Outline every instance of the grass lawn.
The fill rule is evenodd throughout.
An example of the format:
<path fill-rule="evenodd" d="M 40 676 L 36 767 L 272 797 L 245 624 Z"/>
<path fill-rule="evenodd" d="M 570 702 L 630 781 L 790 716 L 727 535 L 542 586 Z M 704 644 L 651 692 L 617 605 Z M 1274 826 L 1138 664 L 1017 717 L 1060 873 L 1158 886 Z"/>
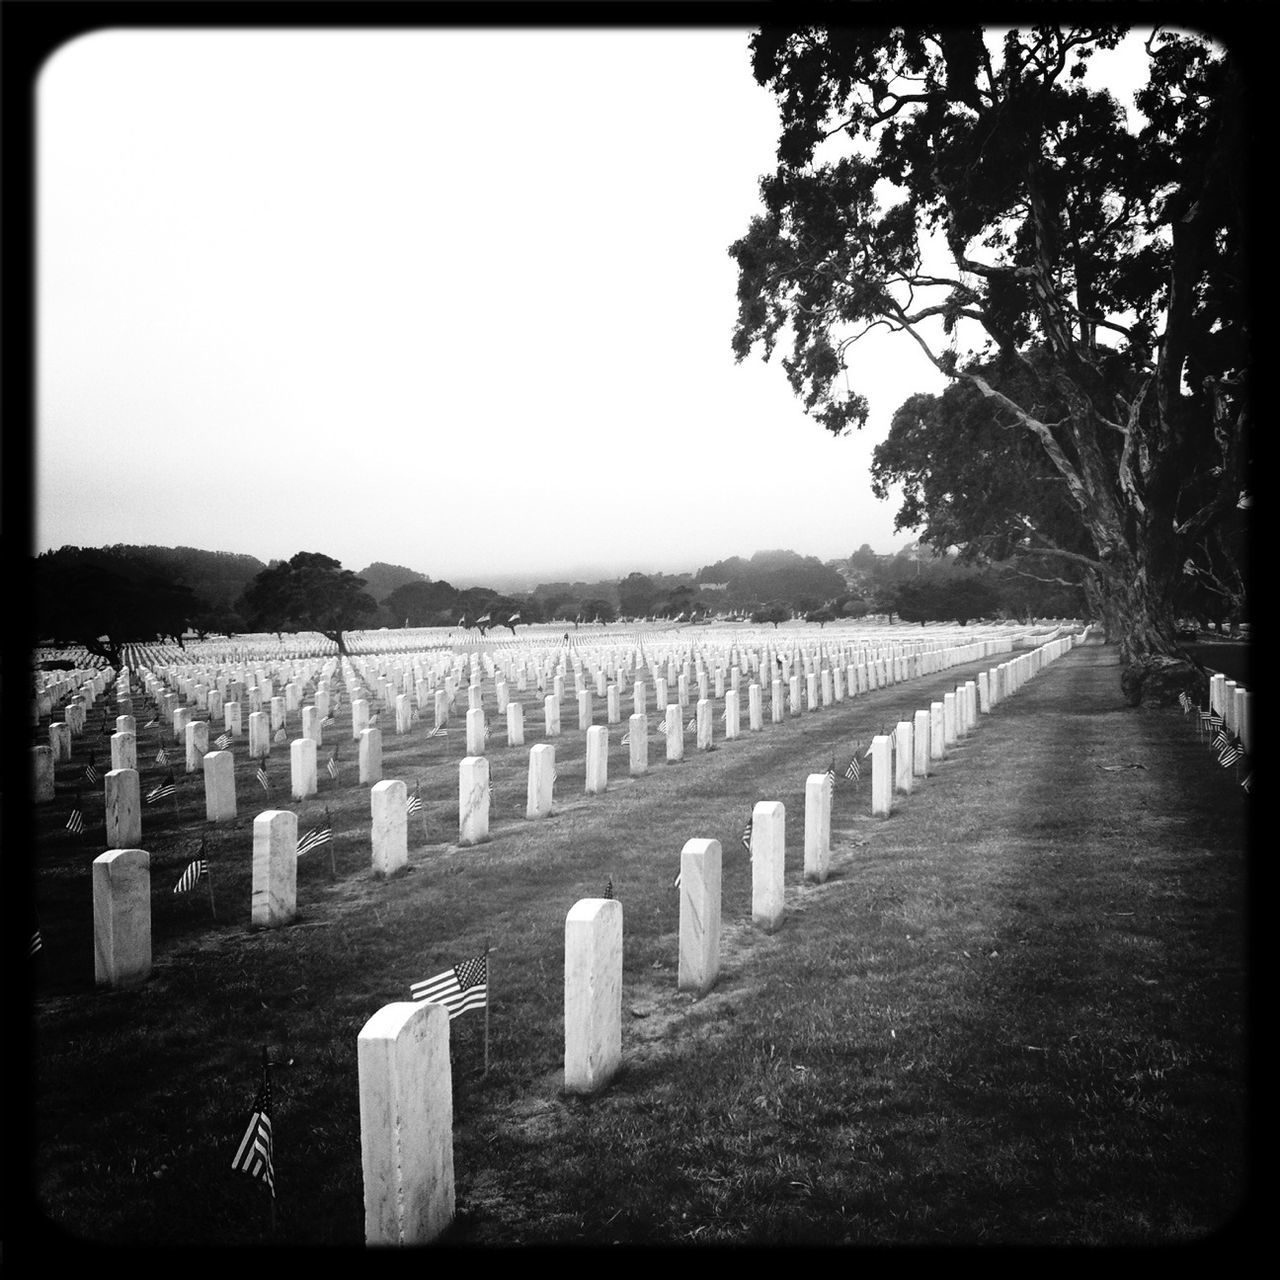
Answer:
<path fill-rule="evenodd" d="M 318 796 L 298 806 L 260 791 L 243 745 L 237 751 L 239 818 L 207 824 L 199 775 L 179 776 L 178 808 L 145 808 L 143 843 L 152 856 L 153 977 L 134 991 L 94 989 L 89 862 L 102 850 L 101 799 L 84 840 L 64 830 L 72 777 L 88 750 L 58 772 L 59 798 L 38 811 L 36 897 L 44 944 L 32 973 L 32 1188 L 38 1213 L 69 1240 L 135 1245 L 360 1245 L 364 1242 L 355 1040 L 368 1017 L 420 980 L 493 944 L 487 1073 L 481 1012 L 452 1022 L 457 1213 L 448 1244 L 1169 1244 L 1214 1239 L 1247 1201 L 1246 956 L 1247 796 L 1178 710 L 1126 707 L 1114 650 L 1092 643 L 1069 653 L 996 708 L 883 818 L 870 817 L 869 765 L 858 785 L 842 778 L 851 750 L 997 661 L 974 662 L 749 732 L 715 747 L 669 766 L 654 735 L 647 775 L 629 779 L 621 726 L 611 730 L 609 791 L 589 798 L 571 680 L 563 704 L 554 815 L 524 819 L 528 747 L 543 740 L 537 697 L 525 693 L 526 746 L 509 748 L 486 680 L 494 799 L 489 843 L 457 847 L 458 711 L 445 738 L 384 733 L 384 774 L 421 787 L 426 819 L 410 819 L 409 868 L 388 881 L 370 872 L 368 788 L 357 783 L 347 697 L 338 720 L 344 769 Z M 606 1091 L 587 1100 L 562 1095 L 564 914 L 611 878 L 624 911 L 623 1069 Z M 722 967 L 717 987 L 702 1000 L 676 991 L 679 852 L 690 837 L 719 838 L 724 850 Z M 252 819 L 264 807 L 297 809 L 300 833 L 329 811 L 336 839 L 299 862 L 297 924 L 268 932 L 249 929 Z M 753 930 L 743 825 L 757 800 L 782 800 L 787 812 L 787 917 L 775 935 Z M 263 1044 L 275 1065 L 275 1223 L 263 1185 L 229 1168 L 253 1101 Z M 804 785 L 836 757 L 832 873 L 822 886 L 802 883 Z M 170 891 L 205 839 L 218 918 L 205 894 Z M 287 775 L 287 749 L 274 747 L 272 766 Z M 139 762 L 156 746 L 140 732 Z"/>

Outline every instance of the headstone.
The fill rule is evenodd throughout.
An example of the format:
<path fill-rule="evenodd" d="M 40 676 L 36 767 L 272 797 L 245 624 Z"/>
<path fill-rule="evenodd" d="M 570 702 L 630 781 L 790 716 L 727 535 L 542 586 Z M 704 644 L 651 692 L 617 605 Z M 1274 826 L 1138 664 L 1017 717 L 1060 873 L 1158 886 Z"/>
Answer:
<path fill-rule="evenodd" d="M 354 741 L 360 741 L 363 734 L 369 726 L 370 718 L 370 709 L 369 702 L 364 698 L 354 698 L 351 703 L 352 719 L 352 736 Z M 276 729 L 275 718 L 273 709 L 272 724 L 272 729 Z"/>
<path fill-rule="evenodd" d="M 698 700 L 696 706 L 696 749 L 700 751 L 710 751 L 713 747 L 713 707 L 711 701 L 705 697 Z"/>
<path fill-rule="evenodd" d="M 590 690 L 584 689 L 577 693 L 578 713 L 578 729 L 584 732 L 591 727 L 593 718 L 593 696 Z"/>
<path fill-rule="evenodd" d="M 606 716 L 608 725 L 615 725 L 621 722 L 619 686 L 611 685 L 606 688 Z"/>
<path fill-rule="evenodd" d="M 633 685 L 632 690 L 633 714 L 647 715 L 646 696 L 646 686 L 644 681 L 637 679 Z"/>
<path fill-rule="evenodd" d="M 682 848 L 680 863 L 680 887 L 678 989 L 704 995 L 714 986 L 719 973 L 722 891 L 722 849 L 719 841 L 712 839 L 690 839 Z"/>
<path fill-rule="evenodd" d="M 763 731 L 763 719 L 762 692 L 760 684 L 752 681 L 748 689 L 748 705 L 750 730 L 754 732 Z"/>
<path fill-rule="evenodd" d="M 110 739 L 112 769 L 137 769 L 136 733 L 132 731 L 117 731 Z"/>
<path fill-rule="evenodd" d="M 538 744 L 531 748 L 529 759 L 526 818 L 536 818 L 550 816 L 554 797 L 555 747 L 550 744 Z"/>
<path fill-rule="evenodd" d="M 804 877 L 807 882 L 825 883 L 829 872 L 831 841 L 832 783 L 827 773 L 809 775 L 806 780 L 805 798 L 804 849 Z"/>
<path fill-rule="evenodd" d="M 440 689 L 435 691 L 434 698 L 434 717 L 433 728 L 447 727 L 449 709 L 449 699 L 446 690 Z"/>
<path fill-rule="evenodd" d="M 666 708 L 665 721 L 666 761 L 670 763 L 682 761 L 684 756 L 684 727 L 681 709 L 678 704 L 670 704 Z"/>
<path fill-rule="evenodd" d="M 323 746 L 323 734 L 319 707 L 314 704 L 309 704 L 302 707 L 300 714 L 301 727 L 300 736 L 314 742 L 317 747 Z"/>
<path fill-rule="evenodd" d="M 49 727 L 49 741 L 54 757 L 55 764 L 69 762 L 72 756 L 72 733 L 70 724 L 64 721 L 52 722 Z"/>
<path fill-rule="evenodd" d="M 358 758 L 358 777 L 361 784 L 372 785 L 382 780 L 382 760 L 381 731 L 374 726 L 363 730 L 359 737 Z"/>
<path fill-rule="evenodd" d="M 374 876 L 390 876 L 403 868 L 407 863 L 407 786 L 402 780 L 382 780 L 371 788 L 371 818 L 372 868 Z"/>
<path fill-rule="evenodd" d="M 36 745 L 31 749 L 32 767 L 32 790 L 34 803 L 40 803 L 54 799 L 56 794 L 53 749 L 47 745 Z M 120 735 L 113 735 L 113 768 L 118 768 L 115 761 L 115 738 Z"/>
<path fill-rule="evenodd" d="M 466 715 L 466 754 L 472 756 L 485 755 L 487 731 L 484 710 L 478 707 L 468 708 Z"/>
<path fill-rule="evenodd" d="M 767 933 L 775 932 L 782 923 L 785 910 L 784 885 L 785 863 L 785 807 L 783 802 L 761 802 L 754 805 L 750 840 L 752 868 L 752 921 Z"/>
<path fill-rule="evenodd" d="M 448 1228 L 455 1214 L 452 1083 L 449 1010 L 441 1003 L 404 1001 L 385 1005 L 368 1020 L 358 1035 L 357 1058 L 366 1246 L 414 1246 L 433 1242 Z"/>
<path fill-rule="evenodd" d="M 725 710 L 725 740 L 735 740 L 740 734 L 740 705 L 739 692 L 736 687 L 731 687 L 724 696 Z"/>
<path fill-rule="evenodd" d="M 545 736 L 549 738 L 560 736 L 560 707 L 558 699 L 553 695 L 547 695 L 544 699 L 544 716 Z"/>
<path fill-rule="evenodd" d="M 230 751 L 216 751 L 205 754 L 203 764 L 207 821 L 220 822 L 233 820 L 237 814 L 234 768 L 234 757 Z"/>
<path fill-rule="evenodd" d="M 301 737 L 293 740 L 290 744 L 291 786 L 291 795 L 294 800 L 303 800 L 317 793 L 317 744 L 312 738 Z"/>
<path fill-rule="evenodd" d="M 249 759 L 265 759 L 270 755 L 271 738 L 268 714 L 261 711 L 250 713 L 249 720 Z"/>
<path fill-rule="evenodd" d="M 912 790 L 914 767 L 914 741 L 913 722 L 904 720 L 897 724 L 894 737 L 894 785 L 898 792 L 909 794 Z"/>
<path fill-rule="evenodd" d="M 566 915 L 564 1008 L 565 1026 L 565 1093 L 582 1095 L 595 1093 L 607 1085 L 621 1064 L 621 1012 L 623 919 L 622 904 L 616 899 L 589 898 L 577 902 Z"/>
<path fill-rule="evenodd" d="M 944 758 L 946 749 L 944 719 L 944 703 L 935 701 L 930 704 L 930 731 L 929 735 L 930 749 L 930 760 L 938 760 Z"/>
<path fill-rule="evenodd" d="M 628 744 L 629 748 L 629 774 L 633 777 L 643 775 L 648 770 L 648 739 L 647 718 L 644 713 L 638 711 L 629 718 Z"/>
<path fill-rule="evenodd" d="M 927 777 L 929 772 L 931 728 L 930 723 L 930 712 L 926 710 L 919 710 L 914 713 L 913 736 L 913 774 L 918 777 Z"/>
<path fill-rule="evenodd" d="M 871 786 L 873 816 L 890 816 L 892 805 L 892 749 L 889 735 L 877 735 L 872 738 L 871 749 L 872 775 Z"/>
<path fill-rule="evenodd" d="M 950 747 L 956 744 L 958 740 L 956 705 L 956 694 L 952 691 L 944 694 L 943 701 L 943 719 L 944 741 L 946 746 Z"/>
<path fill-rule="evenodd" d="M 585 794 L 602 794 L 607 790 L 608 772 L 608 730 L 605 726 L 593 725 L 587 728 L 586 739 Z"/>
<path fill-rule="evenodd" d="M 201 768 L 203 757 L 208 752 L 209 738 L 209 727 L 206 721 L 194 721 L 185 725 L 185 767 L 188 774 L 196 772 Z"/>
<path fill-rule="evenodd" d="M 771 683 L 771 719 L 774 724 L 782 723 L 784 718 L 783 685 L 780 678 L 774 678 Z"/>
<path fill-rule="evenodd" d="M 192 721 L 192 712 L 190 708 L 183 706 L 177 706 L 174 710 L 172 719 L 174 742 L 179 745 L 185 745 L 186 739 L 186 728 Z"/>
<path fill-rule="evenodd" d="M 273 928 L 290 924 L 296 916 L 297 817 L 293 811 L 267 809 L 254 818 L 251 907 L 251 926 L 257 928 Z"/>
<path fill-rule="evenodd" d="M 92 864 L 93 936 L 95 984 L 120 988 L 130 987 L 143 982 L 150 976 L 152 965 L 151 938 L 151 899 L 149 853 L 139 848 L 120 848 L 98 855 Z"/>
<path fill-rule="evenodd" d="M 111 849 L 131 848 L 139 844 L 142 830 L 141 815 L 140 779 L 137 769 L 110 770 L 104 777 L 105 823 L 107 847 Z"/>
<path fill-rule="evenodd" d="M 485 756 L 467 756 L 459 763 L 459 844 L 465 847 L 489 840 L 489 813 L 490 803 L 489 780 L 489 762 Z"/>

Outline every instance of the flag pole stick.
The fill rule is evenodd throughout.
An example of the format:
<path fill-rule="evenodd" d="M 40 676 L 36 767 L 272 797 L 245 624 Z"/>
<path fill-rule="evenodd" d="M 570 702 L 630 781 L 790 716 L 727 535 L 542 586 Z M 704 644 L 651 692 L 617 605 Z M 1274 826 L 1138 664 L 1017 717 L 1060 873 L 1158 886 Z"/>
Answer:
<path fill-rule="evenodd" d="M 272 1156 L 271 1168 L 272 1183 L 269 1187 L 270 1197 L 270 1229 L 273 1237 L 276 1231 L 276 1214 L 274 1180 L 274 1159 Z M 262 1044 L 262 1065 L 264 1086 L 268 1085 L 270 1068 L 267 1045 Z"/>
<path fill-rule="evenodd" d="M 489 960 L 489 956 L 492 949 L 489 938 L 486 938 L 485 957 L 486 996 L 484 1009 L 485 1021 L 484 1046 L 484 1073 L 486 1076 L 489 1068 L 489 1013 L 492 996 L 492 986 Z"/>
<path fill-rule="evenodd" d="M 216 907 L 214 899 L 214 892 L 212 882 L 211 865 L 206 872 L 206 878 L 212 918 L 216 921 Z"/>
<path fill-rule="evenodd" d="M 336 881 L 336 865 L 334 851 L 334 844 L 331 820 L 327 806 L 325 812 L 325 816 L 326 824 L 329 828 L 330 836 L 328 843 L 330 851 L 331 877 L 331 881 Z"/>

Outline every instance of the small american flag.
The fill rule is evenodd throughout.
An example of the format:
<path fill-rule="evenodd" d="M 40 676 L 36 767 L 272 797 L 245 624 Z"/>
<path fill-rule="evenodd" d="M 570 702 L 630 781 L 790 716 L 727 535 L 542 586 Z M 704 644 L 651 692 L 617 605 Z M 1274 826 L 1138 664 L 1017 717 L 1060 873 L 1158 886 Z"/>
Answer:
<path fill-rule="evenodd" d="M 614 899 L 614 888 L 611 875 L 608 879 L 603 895 L 606 900 L 610 900 Z"/>
<path fill-rule="evenodd" d="M 828 785 L 833 790 L 837 779 L 836 769 L 833 756 L 826 772 L 826 777 Z"/>
<path fill-rule="evenodd" d="M 155 762 L 162 767 L 168 766 L 168 757 L 165 750 L 162 746 L 158 751 L 155 757 Z"/>
<path fill-rule="evenodd" d="M 753 824 L 753 813 L 749 816 L 742 833 L 741 840 L 742 847 L 749 852 L 751 848 L 751 844 Z"/>
<path fill-rule="evenodd" d="M 232 740 L 230 734 L 224 732 L 214 741 L 219 750 L 226 750 Z"/>
<path fill-rule="evenodd" d="M 437 725 L 430 730 L 427 737 L 447 736 L 447 728 L 442 725 Z"/>
<path fill-rule="evenodd" d="M 149 804 L 176 794 L 176 785 L 173 773 L 169 772 L 163 780 L 147 794 L 146 801 Z"/>
<path fill-rule="evenodd" d="M 672 887 L 677 889 L 681 887 L 682 879 L 682 872 L 678 872 L 673 882 Z"/>
<path fill-rule="evenodd" d="M 696 731 L 696 717 L 690 719 L 686 727 L 687 731 L 693 732 Z"/>
<path fill-rule="evenodd" d="M 449 1011 L 450 1020 L 470 1009 L 483 1008 L 487 1003 L 487 955 L 482 955 L 465 961 L 431 978 L 411 985 L 411 995 L 414 1001 L 423 1001 L 443 1004 Z"/>
<path fill-rule="evenodd" d="M 624 746 L 629 745 L 630 741 L 630 736 L 629 732 L 623 735 L 620 745 Z"/>
<path fill-rule="evenodd" d="M 32 934 L 29 947 L 29 956 L 33 957 L 42 949 L 43 945 L 42 937 L 40 929 L 36 927 Z"/>
<path fill-rule="evenodd" d="M 82 811 L 78 808 L 73 808 L 66 824 L 66 829 L 77 835 L 83 835 L 85 827 Z"/>
<path fill-rule="evenodd" d="M 861 767 L 857 752 L 860 750 L 860 746 L 855 749 L 855 753 L 850 763 L 845 772 L 845 777 L 856 782 L 860 779 Z"/>
<path fill-rule="evenodd" d="M 1179 694 L 1179 701 L 1185 715 L 1189 713 L 1192 709 L 1192 702 L 1185 690 Z"/>
<path fill-rule="evenodd" d="M 326 820 L 324 824 L 310 829 L 297 841 L 296 856 L 300 857 L 327 843 L 332 840 L 332 828 L 326 810 Z"/>
<path fill-rule="evenodd" d="M 1224 742 L 1218 752 L 1218 759 L 1221 766 L 1228 767 L 1237 762 L 1244 754 L 1242 746 L 1238 738 L 1229 742 Z"/>
<path fill-rule="evenodd" d="M 245 1172 L 267 1184 L 273 1197 L 275 1197 L 271 1111 L 271 1088 L 269 1076 L 264 1065 L 263 1080 L 254 1101 L 250 1120 L 232 1163 L 232 1169 Z"/>
<path fill-rule="evenodd" d="M 193 888 L 203 876 L 207 876 L 208 872 L 207 860 L 203 858 L 197 858 L 189 864 L 173 889 L 174 894 L 184 893 Z"/>
<path fill-rule="evenodd" d="M 270 791 L 270 780 L 264 767 L 260 765 L 256 771 L 255 777 L 264 790 Z"/>
<path fill-rule="evenodd" d="M 1251 793 L 1252 781 L 1252 771 L 1250 771 L 1241 782 L 1240 784 L 1243 790 L 1247 793 Z"/>
<path fill-rule="evenodd" d="M 331 754 L 327 762 L 326 768 L 329 775 L 332 779 L 336 780 L 339 772 L 339 768 L 336 750 Z"/>
<path fill-rule="evenodd" d="M 84 771 L 84 777 L 91 785 L 95 785 L 99 780 L 100 776 L 95 764 L 92 754 L 89 761 L 86 765 Z"/>
<path fill-rule="evenodd" d="M 423 807 L 423 801 L 420 795 L 420 783 L 415 788 L 414 793 L 408 798 L 407 805 L 407 813 L 412 814 L 420 812 Z"/>

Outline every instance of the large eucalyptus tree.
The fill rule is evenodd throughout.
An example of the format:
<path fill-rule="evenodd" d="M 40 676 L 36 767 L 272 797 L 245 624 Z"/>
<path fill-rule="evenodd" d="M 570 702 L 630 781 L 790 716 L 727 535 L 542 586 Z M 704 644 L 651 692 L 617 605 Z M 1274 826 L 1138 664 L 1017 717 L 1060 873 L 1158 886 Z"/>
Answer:
<path fill-rule="evenodd" d="M 1146 81 L 1134 98 L 1142 118 L 1131 122 L 1110 92 L 1087 84 L 1090 64 L 1101 70 L 1125 33 L 1118 27 L 1031 26 L 998 32 L 976 28 L 894 29 L 763 27 L 752 39 L 753 74 L 777 96 L 782 125 L 775 171 L 761 180 L 764 211 L 730 250 L 739 267 L 739 317 L 732 342 L 739 361 L 759 345 L 768 359 L 781 338 L 788 379 L 812 416 L 837 435 L 865 423 L 869 405 L 857 389 L 856 342 L 880 325 L 915 341 L 938 370 L 990 406 L 993 443 L 1023 458 L 1016 493 L 1021 532 L 1007 524 L 1008 546 L 1069 563 L 1084 574 L 1120 644 L 1129 682 L 1155 657 L 1177 653 L 1173 614 L 1187 578 L 1220 595 L 1227 610 L 1244 608 L 1243 524 L 1248 506 L 1250 333 L 1247 300 L 1247 89 L 1235 51 L 1200 35 L 1152 31 L 1144 43 Z M 917 420 L 939 428 L 936 407 L 917 403 Z M 1029 502 L 1026 484 L 1054 490 L 1043 503 Z M 967 546 L 965 523 L 952 520 L 947 534 Z M 881 479 L 899 478 L 884 457 Z M 955 476 L 935 488 L 953 494 Z"/>

